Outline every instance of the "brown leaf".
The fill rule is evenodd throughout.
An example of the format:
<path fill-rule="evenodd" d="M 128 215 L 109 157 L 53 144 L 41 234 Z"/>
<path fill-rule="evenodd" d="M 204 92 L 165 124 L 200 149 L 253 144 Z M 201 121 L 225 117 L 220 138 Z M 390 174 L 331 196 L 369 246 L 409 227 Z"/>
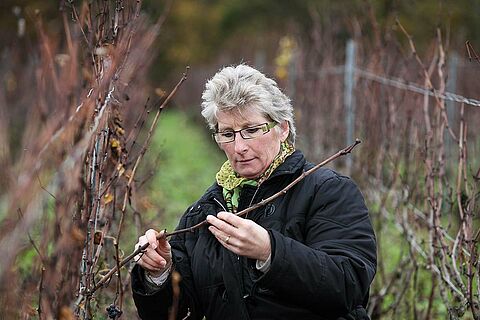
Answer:
<path fill-rule="evenodd" d="M 104 234 L 100 231 L 96 231 L 94 235 L 94 243 L 95 245 L 99 245 L 101 242 L 103 235 Z"/>

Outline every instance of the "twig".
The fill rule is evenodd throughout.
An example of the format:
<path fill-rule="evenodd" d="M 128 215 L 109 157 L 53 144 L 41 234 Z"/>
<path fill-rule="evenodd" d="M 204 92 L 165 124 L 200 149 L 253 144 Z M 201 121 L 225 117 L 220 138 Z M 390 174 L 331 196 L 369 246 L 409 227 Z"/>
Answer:
<path fill-rule="evenodd" d="M 178 83 L 175 86 L 168 96 L 159 107 L 152 123 L 146 139 L 144 143 L 141 151 L 138 157 L 132 170 L 132 173 L 127 184 L 130 185 L 134 177 L 135 173 L 142 158 L 146 151 L 152 137 L 158 121 L 160 115 L 165 106 L 170 102 L 171 98 L 175 95 L 179 88 L 187 78 L 187 75 L 189 68 L 187 65 L 186 69 Z"/>
<path fill-rule="evenodd" d="M 144 108 L 139 116 L 136 121 L 134 126 L 126 139 L 126 144 L 126 148 L 129 155 L 133 150 L 136 144 L 139 135 L 143 130 L 144 125 L 147 118 L 150 112 L 150 108 L 148 106 L 150 99 L 150 97 L 148 97 L 146 102 L 145 103 Z M 127 147 L 127 146 L 130 142 L 131 143 L 130 147 Z"/>
<path fill-rule="evenodd" d="M 410 225 L 407 218 L 407 214 L 406 209 L 402 217 L 400 222 L 396 221 L 394 222 L 396 227 L 406 236 L 406 240 L 410 243 L 408 244 L 425 259 L 428 261 L 429 255 L 423 250 L 421 246 L 417 241 L 414 235 L 414 231 L 410 229 Z M 463 298 L 461 290 L 457 288 L 448 276 L 444 274 L 440 268 L 435 264 L 429 262 L 428 267 L 442 280 L 448 285 L 452 293 L 456 293 Z M 443 301 L 448 304 L 447 300 Z"/>
<path fill-rule="evenodd" d="M 59 200 L 48 190 L 44 187 L 37 172 L 36 174 L 37 178 L 38 181 L 41 188 L 42 189 L 45 191 L 57 201 Z"/>
<path fill-rule="evenodd" d="M 392 310 L 393 314 L 395 315 L 402 299 L 402 298 L 405 294 L 410 284 L 411 278 L 413 273 L 416 268 L 412 269 L 407 269 L 405 277 L 402 282 L 405 285 L 397 292 L 393 302 L 388 308 L 387 310 Z"/>
<path fill-rule="evenodd" d="M 389 280 L 387 284 L 380 289 L 377 294 L 372 296 L 368 308 L 368 314 L 371 314 L 372 312 L 377 306 L 382 304 L 388 294 L 392 294 L 392 290 L 399 287 L 398 281 L 400 281 L 402 273 L 404 273 L 408 264 L 411 262 L 410 256 L 406 257 L 403 257 L 403 254 L 400 254 L 401 259 L 398 263 L 398 265 Z"/>
<path fill-rule="evenodd" d="M 78 25 L 86 44 L 87 44 L 88 47 L 90 52 L 91 52 L 92 45 L 88 39 L 87 35 L 85 33 L 81 24 L 80 18 L 74 5 L 72 0 L 69 0 L 66 2 L 70 4 L 70 8 L 74 17 L 75 22 L 78 22 Z M 93 53 L 92 56 L 93 58 Z"/>
<path fill-rule="evenodd" d="M 117 239 L 114 240 L 115 252 L 115 259 L 117 270 L 118 279 L 117 280 L 117 295 L 119 295 L 119 306 L 120 310 L 122 310 L 123 304 L 123 292 L 121 274 L 121 269 L 119 266 L 120 260 L 119 249 Z"/>
<path fill-rule="evenodd" d="M 117 239 L 119 242 L 124 219 L 124 215 L 129 197 L 130 197 L 131 185 L 135 175 L 137 169 L 139 164 L 147 150 L 156 127 L 161 113 L 164 108 L 170 101 L 174 95 L 175 95 L 179 88 L 187 78 L 189 68 L 187 65 L 186 69 L 178 83 L 175 86 L 168 96 L 158 108 L 157 112 L 151 125 L 145 141 L 133 167 L 133 168 L 126 186 L 126 190 L 121 211 L 121 216 L 118 229 Z"/>
<path fill-rule="evenodd" d="M 304 172 L 296 179 L 288 185 L 286 187 L 270 197 L 260 202 L 237 213 L 236 216 L 242 216 L 266 204 L 283 195 L 296 184 L 315 171 L 336 159 L 349 153 L 353 150 L 354 147 L 361 143 L 360 139 L 356 139 L 355 143 L 341 150 L 310 169 Z M 124 259 L 122 261 L 119 265 L 113 268 L 88 292 L 85 294 L 90 296 L 108 280 L 116 272 L 117 268 L 120 268 L 130 261 L 137 255 L 145 250 L 149 246 L 149 242 L 138 248 Z M 174 231 L 170 233 L 162 233 L 160 237 L 169 237 L 183 233 L 191 232 L 207 224 L 207 220 L 205 220 L 191 227 Z"/>
<path fill-rule="evenodd" d="M 185 320 L 189 318 L 191 314 L 190 310 L 189 309 L 188 307 L 187 309 L 187 313 L 185 317 L 181 319 L 184 320 Z"/>
<path fill-rule="evenodd" d="M 431 273 L 431 281 L 432 285 L 430 293 L 428 300 L 428 305 L 426 314 L 425 319 L 431 319 L 431 315 L 433 307 L 434 297 L 435 296 L 436 280 L 437 279 L 435 273 Z"/>
<path fill-rule="evenodd" d="M 422 69 L 423 74 L 428 85 L 428 88 L 436 92 L 438 92 L 433 85 L 430 77 L 426 68 L 424 64 L 418 55 L 414 42 L 412 37 L 403 26 L 397 18 L 396 23 L 407 38 L 413 55 L 414 55 L 416 60 Z M 451 136 L 454 140 L 458 140 L 457 139 L 455 134 L 449 125 L 448 120 L 447 114 L 446 114 L 444 105 L 438 96 L 434 95 L 436 102 L 436 106 L 438 106 L 441 111 L 441 114 L 445 122 L 445 124 Z"/>
<path fill-rule="evenodd" d="M 42 318 L 42 310 L 41 305 L 43 289 L 43 284 L 45 269 L 42 265 L 41 274 L 41 276 L 39 286 L 39 290 L 38 307 L 37 309 L 39 320 L 43 319 Z"/>
<path fill-rule="evenodd" d="M 36 245 L 31 236 L 29 232 L 27 232 L 27 233 L 29 240 L 31 243 L 33 247 L 39 256 L 40 259 L 42 263 L 42 265 L 44 264 L 46 260 L 45 259 Z"/>
<path fill-rule="evenodd" d="M 134 126 L 127 138 L 125 140 L 125 155 L 132 155 L 137 145 L 138 145 L 137 140 L 145 125 L 147 119 L 150 114 L 151 109 L 148 105 L 150 98 L 148 98 L 144 106 L 144 109 L 141 114 L 136 121 Z M 138 155 L 135 157 L 129 157 L 133 160 L 124 159 L 126 160 L 119 162 L 115 175 L 112 180 L 119 178 L 122 174 L 117 173 L 121 170 L 131 166 L 132 162 L 138 157 Z M 127 180 L 128 182 L 128 175 Z"/>
<path fill-rule="evenodd" d="M 27 235 L 29 239 L 29 240 L 32 245 L 34 249 L 37 253 L 39 256 L 42 263 L 42 269 L 45 262 L 46 261 L 44 258 L 39 249 L 32 238 L 30 232 L 27 231 Z M 23 213 L 20 207 L 19 209 L 18 207 L 17 211 L 21 219 L 22 218 L 23 220 Z"/>
<path fill-rule="evenodd" d="M 474 49 L 469 40 L 467 40 L 465 44 L 467 52 L 468 57 L 471 62 L 473 58 L 474 59 L 479 63 L 480 63 L 480 58 Z"/>
<path fill-rule="evenodd" d="M 476 180 L 480 180 L 480 166 L 476 174 L 473 178 Z"/>

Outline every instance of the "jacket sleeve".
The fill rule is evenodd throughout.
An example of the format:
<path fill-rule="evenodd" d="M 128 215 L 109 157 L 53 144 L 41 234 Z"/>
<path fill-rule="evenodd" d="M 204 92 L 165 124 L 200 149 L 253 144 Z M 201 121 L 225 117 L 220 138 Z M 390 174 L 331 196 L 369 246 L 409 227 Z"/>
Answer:
<path fill-rule="evenodd" d="M 259 285 L 268 288 L 280 296 L 287 296 L 300 305 L 322 314 L 328 313 L 333 315 L 346 314 L 363 304 L 368 298 L 368 291 L 376 271 L 376 243 L 375 238 L 363 197 L 354 182 L 347 177 L 332 175 L 314 189 L 314 194 L 308 198 L 311 203 L 306 219 L 303 242 L 292 239 L 275 230 L 269 230 L 272 246 L 272 254 L 271 269 L 259 280 Z"/>
<path fill-rule="evenodd" d="M 152 291 L 146 283 L 145 274 L 141 267 L 137 265 L 132 270 L 131 278 L 133 297 L 140 318 L 145 320 L 150 319 L 168 319 L 169 311 L 173 304 L 173 290 L 170 276 L 162 286 L 156 291 Z M 203 315 L 194 291 L 194 287 L 190 265 L 190 260 L 188 256 L 185 243 L 187 238 L 194 235 L 190 233 L 172 236 L 169 242 L 171 246 L 172 250 L 173 267 L 171 272 L 177 272 L 181 275 L 178 309 L 176 319 L 183 319 L 189 314 L 188 319 L 202 319 Z M 188 218 L 188 211 L 181 219 L 177 229 L 181 229 L 186 227 Z"/>

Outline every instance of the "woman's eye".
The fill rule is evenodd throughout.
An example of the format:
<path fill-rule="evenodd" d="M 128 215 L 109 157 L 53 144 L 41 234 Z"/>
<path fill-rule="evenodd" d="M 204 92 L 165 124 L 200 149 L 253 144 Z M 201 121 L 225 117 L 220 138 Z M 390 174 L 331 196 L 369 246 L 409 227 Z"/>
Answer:
<path fill-rule="evenodd" d="M 259 131 L 261 129 L 257 127 L 253 128 L 249 128 L 245 129 L 247 133 L 252 134 L 253 134 Z"/>
<path fill-rule="evenodd" d="M 222 132 L 220 133 L 222 137 L 229 138 L 233 137 L 234 133 L 232 132 Z"/>

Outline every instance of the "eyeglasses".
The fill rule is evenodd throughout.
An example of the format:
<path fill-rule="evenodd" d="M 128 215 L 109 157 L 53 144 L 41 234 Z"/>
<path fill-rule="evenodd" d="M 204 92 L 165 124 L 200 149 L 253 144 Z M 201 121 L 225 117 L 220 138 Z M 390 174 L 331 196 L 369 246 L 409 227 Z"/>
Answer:
<path fill-rule="evenodd" d="M 259 137 L 267 133 L 274 127 L 279 123 L 276 122 L 269 123 L 265 123 L 245 128 L 238 130 L 230 130 L 220 131 L 213 133 L 213 137 L 217 143 L 225 143 L 234 142 L 236 135 L 236 133 L 240 133 L 241 137 L 244 139 L 254 139 Z"/>

